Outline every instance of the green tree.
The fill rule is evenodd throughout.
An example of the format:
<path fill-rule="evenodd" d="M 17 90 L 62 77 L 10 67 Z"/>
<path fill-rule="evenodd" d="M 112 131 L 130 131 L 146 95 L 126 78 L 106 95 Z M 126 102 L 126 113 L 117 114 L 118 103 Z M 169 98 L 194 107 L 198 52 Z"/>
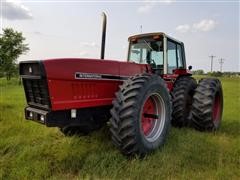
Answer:
<path fill-rule="evenodd" d="M 25 53 L 29 50 L 28 46 L 29 45 L 24 43 L 25 39 L 22 34 L 23 33 L 15 31 L 11 28 L 7 28 L 3 29 L 3 34 L 0 35 L 0 74 L 4 74 L 2 75 L 6 76 L 7 80 L 10 80 L 12 76 L 16 74 L 18 70 L 18 66 L 16 63 L 19 56 Z"/>

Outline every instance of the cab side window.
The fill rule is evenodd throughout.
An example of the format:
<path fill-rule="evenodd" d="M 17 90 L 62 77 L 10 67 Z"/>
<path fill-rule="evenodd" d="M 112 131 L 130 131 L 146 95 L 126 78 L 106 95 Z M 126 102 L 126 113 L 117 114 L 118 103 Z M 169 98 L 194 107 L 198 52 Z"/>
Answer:
<path fill-rule="evenodd" d="M 177 63 L 178 61 L 177 65 L 178 63 L 178 68 L 184 68 L 183 61 L 182 50 L 182 46 L 178 44 L 177 45 Z"/>
<path fill-rule="evenodd" d="M 173 70 L 177 68 L 177 45 L 173 42 L 168 40 L 167 44 L 167 48 L 168 64 L 168 74 L 173 74 Z"/>

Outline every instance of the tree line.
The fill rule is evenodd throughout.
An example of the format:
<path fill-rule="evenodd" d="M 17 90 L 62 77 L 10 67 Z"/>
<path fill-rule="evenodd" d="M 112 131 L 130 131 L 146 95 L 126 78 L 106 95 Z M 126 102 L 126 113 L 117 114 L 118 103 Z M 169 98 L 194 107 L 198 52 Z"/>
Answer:
<path fill-rule="evenodd" d="M 204 70 L 200 69 L 198 70 L 194 70 L 192 71 L 193 75 L 206 75 L 216 77 L 220 77 L 224 76 L 225 77 L 240 77 L 240 72 L 223 72 L 217 71 L 209 72 L 205 73 Z"/>

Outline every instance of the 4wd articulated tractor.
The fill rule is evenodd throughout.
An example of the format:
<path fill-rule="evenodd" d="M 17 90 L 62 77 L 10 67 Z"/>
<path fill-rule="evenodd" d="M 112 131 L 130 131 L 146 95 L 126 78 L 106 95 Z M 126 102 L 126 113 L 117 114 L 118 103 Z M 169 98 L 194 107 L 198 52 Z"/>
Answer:
<path fill-rule="evenodd" d="M 60 59 L 50 59 L 31 61 L 25 61 L 20 63 L 20 74 L 22 79 L 28 106 L 25 109 L 25 119 L 36 121 L 50 127 L 57 127 L 66 135 L 81 134 L 85 134 L 100 128 L 108 121 L 112 141 L 122 153 L 129 156 L 136 155 L 144 155 L 162 146 L 164 143 L 171 125 L 178 127 L 193 127 L 198 130 L 203 131 L 212 131 L 218 129 L 222 117 L 223 105 L 223 96 L 221 83 L 218 79 L 208 78 L 201 79 L 198 83 L 191 75 L 190 71 L 192 66 L 186 67 L 185 52 L 183 43 L 170 37 L 164 33 L 149 33 L 136 35 L 129 37 L 129 45 L 127 61 L 104 60 L 105 41 L 106 33 L 106 16 L 104 13 L 103 29 L 102 36 L 101 59 L 68 58 Z"/>

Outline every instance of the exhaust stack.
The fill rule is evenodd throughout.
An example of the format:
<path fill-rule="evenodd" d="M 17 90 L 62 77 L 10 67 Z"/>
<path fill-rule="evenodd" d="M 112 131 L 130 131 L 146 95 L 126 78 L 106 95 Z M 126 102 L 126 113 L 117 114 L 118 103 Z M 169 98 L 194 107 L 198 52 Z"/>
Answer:
<path fill-rule="evenodd" d="M 106 33 L 107 18 L 107 17 L 105 13 L 103 11 L 102 15 L 103 19 L 102 28 L 102 34 L 101 49 L 101 57 L 99 58 L 104 59 L 105 53 L 105 47 Z"/>

